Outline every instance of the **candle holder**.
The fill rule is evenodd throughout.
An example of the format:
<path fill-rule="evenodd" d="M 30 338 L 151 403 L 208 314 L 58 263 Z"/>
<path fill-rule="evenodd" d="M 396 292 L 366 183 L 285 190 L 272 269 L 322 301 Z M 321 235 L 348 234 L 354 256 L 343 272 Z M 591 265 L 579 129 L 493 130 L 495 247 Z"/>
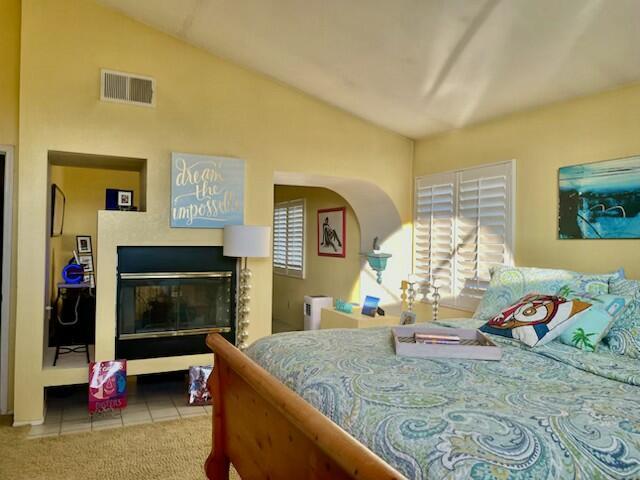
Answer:
<path fill-rule="evenodd" d="M 432 318 L 433 322 L 437 322 L 438 321 L 439 309 L 440 296 L 439 291 L 439 287 L 438 287 L 434 284 L 430 286 L 433 288 L 433 292 L 432 313 Z"/>
<path fill-rule="evenodd" d="M 416 296 L 416 289 L 414 288 L 415 282 L 409 281 L 408 280 L 407 301 L 407 307 L 409 312 L 412 312 Z"/>
<path fill-rule="evenodd" d="M 422 298 L 432 305 L 432 321 L 437 323 L 439 315 L 439 308 L 440 300 L 441 296 L 439 292 L 439 288 L 437 285 L 426 282 L 421 282 L 419 290 L 423 297 Z M 429 297 L 431 292 L 433 292 L 430 299 Z"/>

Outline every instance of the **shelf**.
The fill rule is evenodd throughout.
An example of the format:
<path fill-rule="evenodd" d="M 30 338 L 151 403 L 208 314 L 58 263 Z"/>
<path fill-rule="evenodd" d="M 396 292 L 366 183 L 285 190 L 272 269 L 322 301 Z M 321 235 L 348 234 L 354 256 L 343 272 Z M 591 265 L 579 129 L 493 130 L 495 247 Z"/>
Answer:
<path fill-rule="evenodd" d="M 58 359 L 58 363 L 54 368 L 52 364 L 55 353 L 55 348 L 47 348 L 45 352 L 45 364 L 42 371 L 42 383 L 44 387 L 79 384 L 88 383 L 88 365 L 84 354 L 75 353 L 64 355 Z M 131 360 L 127 361 L 127 375 L 138 375 L 186 370 L 191 366 L 209 365 L 213 364 L 213 353 Z M 93 361 L 93 346 L 90 346 L 90 354 Z"/>

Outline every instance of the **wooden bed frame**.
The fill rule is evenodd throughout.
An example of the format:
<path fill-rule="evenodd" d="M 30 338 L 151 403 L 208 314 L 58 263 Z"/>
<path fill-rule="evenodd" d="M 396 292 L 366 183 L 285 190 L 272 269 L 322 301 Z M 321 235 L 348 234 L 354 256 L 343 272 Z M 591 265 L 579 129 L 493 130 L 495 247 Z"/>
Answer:
<path fill-rule="evenodd" d="M 398 472 L 218 334 L 209 334 L 206 342 L 214 353 L 214 370 L 207 382 L 214 401 L 212 420 L 212 450 L 205 464 L 207 478 L 214 480 L 228 480 L 231 462 L 243 480 L 266 479 L 370 479 L 380 480 L 405 478 Z"/>

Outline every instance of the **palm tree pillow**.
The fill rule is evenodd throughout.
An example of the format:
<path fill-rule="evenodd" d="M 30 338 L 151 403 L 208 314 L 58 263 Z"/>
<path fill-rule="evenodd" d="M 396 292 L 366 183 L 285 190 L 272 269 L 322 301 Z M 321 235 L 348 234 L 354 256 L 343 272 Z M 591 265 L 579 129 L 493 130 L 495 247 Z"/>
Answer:
<path fill-rule="evenodd" d="M 622 314 L 631 301 L 631 297 L 611 294 L 597 295 L 581 294 L 572 294 L 567 298 L 591 303 L 592 307 L 572 323 L 559 337 L 559 341 L 565 344 L 570 345 L 583 350 L 595 352 L 599 343 L 606 335 L 611 327 Z"/>
<path fill-rule="evenodd" d="M 582 315 L 590 309 L 591 304 L 578 299 L 570 300 L 563 297 L 533 293 L 523 297 L 513 305 L 504 309 L 479 328 L 483 332 L 514 339 L 531 347 L 542 345 L 561 335 L 566 329 Z"/>

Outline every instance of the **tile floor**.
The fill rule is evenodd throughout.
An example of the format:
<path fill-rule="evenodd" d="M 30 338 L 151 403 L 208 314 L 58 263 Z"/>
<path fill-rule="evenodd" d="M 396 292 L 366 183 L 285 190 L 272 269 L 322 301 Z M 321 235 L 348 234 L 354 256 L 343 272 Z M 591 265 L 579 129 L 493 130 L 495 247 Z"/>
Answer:
<path fill-rule="evenodd" d="M 74 433 L 94 431 L 112 428 L 198 416 L 211 415 L 211 406 L 188 406 L 184 383 L 180 381 L 168 381 L 158 383 L 138 385 L 134 392 L 129 391 L 128 400 L 128 406 L 120 412 L 107 412 L 90 416 L 87 410 L 87 394 L 85 388 L 79 388 L 68 395 L 64 396 L 49 397 L 46 402 L 47 406 L 45 420 L 42 425 L 32 426 L 28 434 L 28 438 L 50 437 Z"/>

